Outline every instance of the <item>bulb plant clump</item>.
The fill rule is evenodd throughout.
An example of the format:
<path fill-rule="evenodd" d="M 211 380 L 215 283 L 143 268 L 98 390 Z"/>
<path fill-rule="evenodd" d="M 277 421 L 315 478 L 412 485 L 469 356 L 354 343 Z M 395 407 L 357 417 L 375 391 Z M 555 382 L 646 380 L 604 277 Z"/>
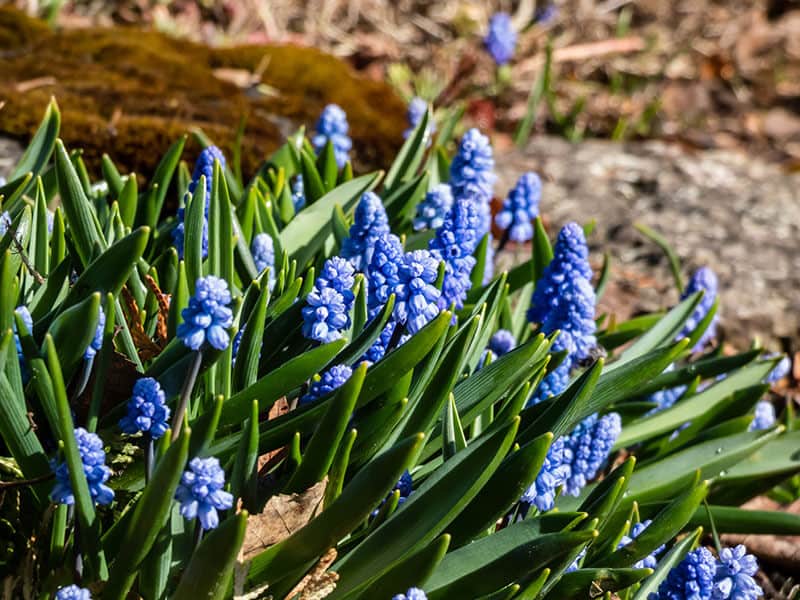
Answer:
<path fill-rule="evenodd" d="M 296 133 L 246 181 L 232 174 L 222 151 L 198 133 L 205 150 L 195 157 L 184 152 L 185 139 L 176 140 L 149 181 L 122 172 L 107 158 L 100 174 L 89 175 L 78 149 L 66 149 L 58 137 L 62 117 L 53 101 L 27 151 L 0 191 L 5 230 L 0 245 L 0 521 L 4 542 L 4 589 L 13 597 L 102 599 L 282 598 L 379 599 L 517 598 L 557 600 L 611 595 L 628 600 L 758 598 L 757 561 L 743 546 L 714 548 L 707 533 L 800 533 L 797 515 L 741 509 L 743 503 L 780 485 L 782 499 L 797 492 L 787 482 L 800 472 L 798 422 L 765 394 L 788 369 L 783 359 L 758 347 L 736 354 L 720 350 L 716 277 L 700 270 L 663 311 L 623 321 L 596 308 L 612 271 L 607 263 L 596 276 L 586 239 L 591 229 L 574 222 L 548 234 L 539 215 L 542 185 L 535 173 L 523 174 L 497 215 L 490 213 L 496 179 L 491 141 L 475 128 L 452 140 L 453 126 L 435 126 L 431 108 L 415 102 L 411 128 L 394 162 L 381 172 L 354 173 L 345 107 L 327 106 L 310 140 Z M 529 257 L 510 270 L 493 274 L 493 256 L 509 244 L 525 244 Z M 512 46 L 499 21 L 491 43 L 500 61 Z M 506 233 L 493 240 L 491 224 Z"/>

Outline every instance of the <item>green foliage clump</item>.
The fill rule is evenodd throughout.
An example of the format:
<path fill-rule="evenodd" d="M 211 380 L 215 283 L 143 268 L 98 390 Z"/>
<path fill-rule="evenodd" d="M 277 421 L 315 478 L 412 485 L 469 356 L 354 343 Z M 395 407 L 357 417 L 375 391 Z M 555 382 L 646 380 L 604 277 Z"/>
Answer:
<path fill-rule="evenodd" d="M 483 285 L 477 276 L 461 310 L 445 310 L 374 363 L 360 359 L 383 332 L 393 303 L 368 316 L 366 280 L 356 274 L 349 328 L 341 338 L 321 345 L 302 336 L 304 303 L 326 259 L 340 252 L 360 196 L 374 189 L 407 250 L 427 247 L 429 232 L 412 232 L 413 216 L 428 187 L 447 180 L 450 162 L 443 149 L 454 127 L 440 122 L 436 141 L 428 145 L 430 112 L 423 117 L 387 171 L 354 176 L 350 163 L 338 170 L 330 144 L 316 157 L 302 133 L 294 134 L 245 182 L 216 160 L 208 189 L 201 178 L 189 194 L 189 171 L 181 162 L 185 138 L 174 142 L 145 186 L 106 159 L 102 181 L 91 181 L 81 157 L 58 140 L 62 115 L 52 102 L 25 156 L 0 192 L 9 223 L 0 246 L 0 404 L 3 561 L 12 588 L 46 596 L 73 583 L 102 598 L 328 597 L 332 599 L 387 598 L 416 586 L 432 598 L 588 598 L 615 591 L 622 598 L 643 600 L 700 540 L 703 526 L 718 532 L 800 533 L 797 515 L 741 510 L 738 505 L 800 472 L 794 416 L 764 431 L 749 431 L 753 409 L 777 360 L 763 358 L 760 348 L 730 356 L 690 353 L 713 319 L 716 304 L 685 338 L 675 341 L 702 298 L 694 293 L 665 314 L 644 315 L 623 323 L 598 316 L 597 341 L 604 357 L 579 363 L 563 393 L 529 405 L 540 383 L 565 356 L 552 348 L 558 334 L 544 335 L 526 321 L 532 291 L 553 254 L 541 221 L 537 219 L 531 259 Z M 610 465 L 576 497 L 559 495 L 554 510 L 539 511 L 519 501 L 540 472 L 552 443 L 594 414 L 621 414 L 622 426 Z M 176 332 L 187 315 L 221 308 L 191 303 L 199 277 L 224 279 L 232 298 L 215 289 L 215 300 L 231 310 L 230 338 L 241 332 L 234 360 L 233 343 L 191 350 Z M 119 426 L 136 380 L 155 378 L 164 393 L 138 392 L 170 407 L 172 428 L 161 436 L 123 433 Z M 85 448 L 75 445 L 75 428 L 98 434 L 105 446 L 113 503 L 94 503 L 95 471 L 87 478 Z M 188 495 L 218 490 L 219 525 L 205 532 L 187 509 Z M 171 245 L 175 219 L 163 208 L 172 189 L 186 202 L 184 260 Z M 353 369 L 344 384 L 309 403 L 302 397 L 331 366 Z M 276 265 L 258 273 L 250 248 L 259 233 L 272 238 Z M 501 328 L 512 331 L 521 344 L 497 359 L 484 353 L 494 333 Z M 52 504 L 52 462 L 65 465 L 55 476 L 72 487 L 74 504 Z M 650 394 L 682 385 L 687 389 L 672 407 L 653 414 Z M 195 474 L 224 472 L 224 479 L 189 493 L 189 467 Z M 306 206 L 296 211 L 289 182 L 299 176 L 304 184 Z M 656 570 L 635 565 L 666 543 Z M 644 520 L 653 520 L 632 542 L 619 542 Z M 100 352 L 90 361 L 83 352 L 98 334 Z M 204 259 L 201 233 L 206 205 L 208 253 Z M 475 250 L 482 275 L 488 237 Z M 31 312 L 31 328 L 14 309 L 23 305 Z"/>

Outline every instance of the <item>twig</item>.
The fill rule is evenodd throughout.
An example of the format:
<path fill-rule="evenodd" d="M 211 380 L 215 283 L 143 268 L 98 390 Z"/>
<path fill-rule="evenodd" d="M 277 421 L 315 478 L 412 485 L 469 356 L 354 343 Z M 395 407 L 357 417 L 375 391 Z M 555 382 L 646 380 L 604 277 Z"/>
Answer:
<path fill-rule="evenodd" d="M 26 268 L 34 278 L 39 285 L 45 284 L 45 279 L 36 269 L 25 252 L 17 236 L 17 228 L 15 225 L 9 232 L 12 237 L 12 242 L 14 245 L 17 252 Z"/>
<path fill-rule="evenodd" d="M 0 481 L 0 490 L 4 490 L 33 485 L 54 478 L 54 473 L 50 472 L 50 473 L 26 480 L 19 480 L 4 482 L 6 481 Z"/>

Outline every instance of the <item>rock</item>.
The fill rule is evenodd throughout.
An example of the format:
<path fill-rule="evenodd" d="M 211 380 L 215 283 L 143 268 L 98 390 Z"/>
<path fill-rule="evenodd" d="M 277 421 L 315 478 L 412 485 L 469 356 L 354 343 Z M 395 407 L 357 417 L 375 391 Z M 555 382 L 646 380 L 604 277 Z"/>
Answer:
<path fill-rule="evenodd" d="M 666 237 L 683 262 L 684 279 L 697 266 L 708 265 L 718 273 L 721 285 L 721 315 L 723 331 L 737 347 L 745 347 L 755 335 L 777 350 L 776 338 L 792 337 L 796 348 L 800 333 L 800 175 L 787 175 L 765 160 L 731 151 L 687 152 L 677 146 L 655 141 L 621 144 L 591 139 L 574 146 L 559 138 L 543 136 L 533 139 L 526 149 L 497 156 L 498 194 L 505 194 L 522 171 L 537 170 L 545 181 L 540 212 L 550 221 L 551 236 L 567 220 L 585 223 L 595 217 L 598 224 L 589 239 L 596 267 L 601 263 L 603 251 L 611 251 L 614 285 L 609 286 L 600 308 L 626 317 L 639 311 L 670 307 L 679 299 L 665 258 L 656 246 L 641 236 L 632 225 L 637 222 L 650 226 Z"/>
<path fill-rule="evenodd" d="M 106 152 L 123 170 L 150 175 L 161 155 L 176 138 L 199 127 L 231 157 L 240 118 L 246 118 L 242 155 L 243 171 L 248 175 L 301 124 L 311 129 L 324 105 L 332 101 L 347 109 L 357 166 L 370 167 L 386 166 L 401 144 L 405 122 L 405 104 L 387 84 L 358 76 L 345 62 L 314 49 L 288 45 L 269 45 L 211 48 L 155 32 L 121 27 L 52 31 L 43 24 L 11 8 L 0 8 L 0 105 L 0 133 L 25 140 L 34 132 L 51 96 L 55 96 L 63 112 L 61 136 L 69 148 L 82 148 L 89 168 L 96 170 L 102 153 Z M 187 156 L 193 159 L 200 147 L 190 138 Z"/>

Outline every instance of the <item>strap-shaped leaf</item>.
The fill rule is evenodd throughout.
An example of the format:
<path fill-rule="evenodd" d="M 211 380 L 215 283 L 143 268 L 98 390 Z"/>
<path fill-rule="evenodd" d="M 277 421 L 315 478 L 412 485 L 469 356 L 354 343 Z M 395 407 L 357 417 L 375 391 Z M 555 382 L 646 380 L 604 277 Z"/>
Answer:
<path fill-rule="evenodd" d="M 210 199 L 206 197 L 206 177 L 202 174 L 185 209 L 184 229 L 184 259 L 186 266 L 187 279 L 190 293 L 194 293 L 196 280 L 204 274 L 203 265 L 203 234 L 206 227 L 206 206 Z"/>
<path fill-rule="evenodd" d="M 644 581 L 634 597 L 634 600 L 648 600 L 651 594 L 655 593 L 663 580 L 665 580 L 671 569 L 677 565 L 695 545 L 701 537 L 703 531 L 702 527 L 697 529 L 676 544 L 659 562 L 655 572 Z"/>
<path fill-rule="evenodd" d="M 386 303 L 379 312 L 358 335 L 353 341 L 346 346 L 333 362 L 336 364 L 344 364 L 351 365 L 360 359 L 378 338 L 391 317 L 393 311 L 395 300 L 395 295 L 391 294 Z M 366 297 L 366 284 L 360 288 L 360 292 L 356 299 L 356 303 L 361 295 L 361 290 L 364 290 L 363 296 Z"/>
<path fill-rule="evenodd" d="M 248 515 L 247 511 L 243 511 L 224 521 L 205 538 L 194 552 L 190 561 L 182 576 L 177 588 L 172 596 L 173 600 L 194 600 L 198 599 L 221 600 L 226 597 L 239 550 L 244 540 L 247 525 Z"/>
<path fill-rule="evenodd" d="M 596 594 L 600 595 L 626 589 L 652 575 L 654 569 L 644 568 L 639 569 L 631 568 L 592 568 L 588 569 L 580 569 L 563 575 L 559 581 L 544 598 L 552 600 L 557 600 L 565 598 L 577 598 L 592 597 Z"/>
<path fill-rule="evenodd" d="M 153 228 L 157 225 L 166 196 L 170 188 L 170 184 L 181 157 L 187 137 L 183 135 L 171 145 L 158 164 L 149 185 L 148 192 L 145 196 L 145 201 L 141 207 L 137 207 L 140 214 L 136 222 L 140 225 L 146 225 Z M 132 173 L 128 179 L 135 178 Z"/>
<path fill-rule="evenodd" d="M 36 177 L 50 160 L 60 129 L 61 117 L 59 107 L 53 97 L 49 103 L 42 120 L 28 146 L 8 179 L 13 184 L 15 180 L 29 173 Z M 0 189 L 0 195 L 5 195 L 5 188 Z"/>
<path fill-rule="evenodd" d="M 260 410 L 267 410 L 276 400 L 304 382 L 316 373 L 322 370 L 345 344 L 346 340 L 341 339 L 318 347 L 290 360 L 277 369 L 261 378 L 255 383 L 242 391 L 235 394 L 225 402 L 220 420 L 220 426 L 242 422 L 248 415 L 251 401 L 255 399 L 259 401 Z"/>
<path fill-rule="evenodd" d="M 318 516 L 286 539 L 264 551 L 253 559 L 248 576 L 250 583 L 274 582 L 288 572 L 311 561 L 336 544 L 362 522 L 394 486 L 402 473 L 417 457 L 422 446 L 424 436 L 420 434 L 403 441 L 377 457 L 345 486 L 340 496 L 334 501 Z"/>
<path fill-rule="evenodd" d="M 346 383 L 339 389 L 324 416 L 320 421 L 316 431 L 305 449 L 302 462 L 285 487 L 284 493 L 302 492 L 323 479 L 330 469 L 336 452 L 343 438 L 365 378 L 367 366 L 364 362 L 354 370 Z"/>
<path fill-rule="evenodd" d="M 150 481 L 136 504 L 119 547 L 119 551 L 112 564 L 108 580 L 103 594 L 105 598 L 121 600 L 125 598 L 158 534 L 170 513 L 175 492 L 179 483 L 188 457 L 191 431 L 185 427 L 180 437 L 170 446 L 165 455 L 158 463 Z"/>
<path fill-rule="evenodd" d="M 404 556 L 420 548 L 437 537 L 471 500 L 477 495 L 494 472 L 510 448 L 519 424 L 519 417 L 492 429 L 430 475 L 424 482 L 389 519 L 342 559 L 335 568 L 341 577 L 340 583 L 330 600 L 342 597 L 351 590 L 378 577 Z"/>
<path fill-rule="evenodd" d="M 698 507 L 688 524 L 693 527 L 700 526 L 712 530 L 708 512 L 710 511 L 716 530 L 720 533 L 795 536 L 800 535 L 800 515 L 778 510 L 753 510 L 727 506 L 710 505 Z"/>
<path fill-rule="evenodd" d="M 412 133 L 408 136 L 386 175 L 384 182 L 384 188 L 388 194 L 395 189 L 398 185 L 414 176 L 426 151 L 430 138 L 430 129 L 429 124 L 431 117 L 431 111 L 427 109 Z"/>
<path fill-rule="evenodd" d="M 280 233 L 280 243 L 284 250 L 302 266 L 306 265 L 314 254 L 320 249 L 328 238 L 332 237 L 331 218 L 335 205 L 340 205 L 346 214 L 353 208 L 363 193 L 371 189 L 377 182 L 380 176 L 380 172 L 358 177 L 334 189 L 300 212 L 295 217 Z"/>
<path fill-rule="evenodd" d="M 453 394 L 451 392 L 443 410 L 443 440 L 442 455 L 445 460 L 451 458 L 458 452 L 466 448 L 467 444 L 463 428 L 458 413 Z"/>
<path fill-rule="evenodd" d="M 259 282 L 252 283 L 250 288 L 260 290 L 255 306 L 246 323 L 240 323 L 240 329 L 244 328 L 240 343 L 233 374 L 233 380 L 234 390 L 239 391 L 244 389 L 256 382 L 258 373 L 259 356 L 262 347 L 267 308 L 270 297 L 270 292 L 267 280 L 263 280 L 263 288 Z"/>
<path fill-rule="evenodd" d="M 302 149 L 300 154 L 301 158 L 302 172 L 305 197 L 308 205 L 313 205 L 313 203 L 324 196 L 326 192 L 326 188 L 323 182 L 321 174 L 318 170 L 313 157 L 308 151 Z M 329 140 L 328 144 L 331 144 Z"/>
<path fill-rule="evenodd" d="M 48 336 L 52 336 L 57 352 L 62 371 L 70 377 L 84 356 L 85 351 L 94 338 L 96 327 L 98 322 L 101 298 L 100 293 L 94 293 L 80 303 L 64 311 L 53 321 L 48 330 Z"/>

